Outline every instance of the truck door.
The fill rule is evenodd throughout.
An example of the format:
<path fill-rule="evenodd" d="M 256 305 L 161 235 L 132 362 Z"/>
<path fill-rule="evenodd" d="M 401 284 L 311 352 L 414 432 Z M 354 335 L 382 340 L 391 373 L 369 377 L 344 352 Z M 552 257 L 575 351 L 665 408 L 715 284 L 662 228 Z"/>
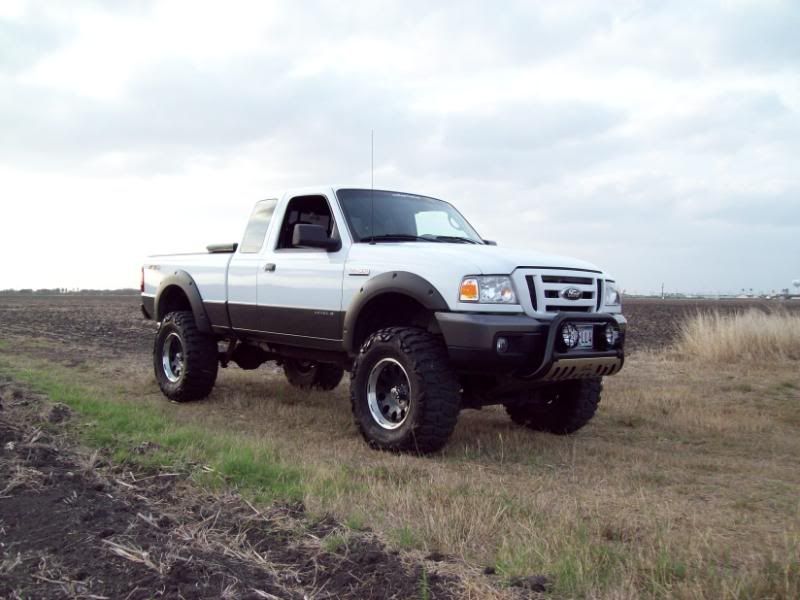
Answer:
<path fill-rule="evenodd" d="M 280 222 L 274 225 L 279 228 L 272 233 L 257 276 L 258 326 L 273 341 L 323 349 L 341 349 L 343 318 L 341 307 L 343 275 L 349 240 L 337 223 L 329 198 L 319 194 L 292 197 L 286 204 Z M 325 229 L 329 238 L 341 241 L 337 249 L 299 248 L 293 245 L 293 232 L 297 224 L 317 225 Z"/>
<path fill-rule="evenodd" d="M 264 262 L 262 254 L 278 199 L 261 200 L 256 204 L 247 225 L 244 236 L 228 267 L 227 280 L 227 299 L 231 325 L 235 329 L 247 329 L 252 326 L 253 320 L 257 313 L 257 296 L 258 274 Z"/>

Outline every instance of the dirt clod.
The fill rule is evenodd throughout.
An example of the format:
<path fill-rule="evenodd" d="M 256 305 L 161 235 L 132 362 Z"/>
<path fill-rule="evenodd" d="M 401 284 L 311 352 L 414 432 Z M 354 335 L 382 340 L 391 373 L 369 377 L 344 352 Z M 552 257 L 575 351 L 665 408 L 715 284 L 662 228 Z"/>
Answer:
<path fill-rule="evenodd" d="M 48 421 L 51 423 L 60 423 L 70 418 L 71 414 L 70 408 L 66 405 L 62 403 L 55 403 L 51 408 L 48 414 Z"/>
<path fill-rule="evenodd" d="M 542 575 L 531 575 L 533 576 L 517 577 L 511 578 L 509 582 L 511 586 L 523 588 L 536 592 L 546 592 L 550 584 L 550 582 L 548 578 Z"/>
<path fill-rule="evenodd" d="M 150 452 L 160 449 L 160 445 L 149 441 L 145 441 L 138 445 L 133 449 L 134 453 L 142 455 L 147 454 Z"/>

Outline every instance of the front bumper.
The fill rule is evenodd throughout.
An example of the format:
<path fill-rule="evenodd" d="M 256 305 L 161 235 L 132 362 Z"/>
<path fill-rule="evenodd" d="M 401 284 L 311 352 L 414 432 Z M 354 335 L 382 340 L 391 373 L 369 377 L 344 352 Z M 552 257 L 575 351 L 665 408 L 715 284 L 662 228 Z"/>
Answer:
<path fill-rule="evenodd" d="M 622 315 L 601 313 L 556 313 L 552 319 L 536 319 L 525 315 L 437 312 L 436 318 L 446 343 L 452 364 L 458 370 L 472 373 L 509 374 L 524 380 L 552 381 L 611 375 L 617 373 L 623 366 L 626 320 Z M 593 349 L 567 350 L 560 347 L 557 336 L 564 321 L 593 324 L 595 328 Z M 605 336 L 600 334 L 607 323 L 616 324 L 620 331 L 619 343 L 613 348 L 605 347 Z M 501 353 L 496 350 L 497 339 L 505 337 L 509 345 L 507 351 Z"/>

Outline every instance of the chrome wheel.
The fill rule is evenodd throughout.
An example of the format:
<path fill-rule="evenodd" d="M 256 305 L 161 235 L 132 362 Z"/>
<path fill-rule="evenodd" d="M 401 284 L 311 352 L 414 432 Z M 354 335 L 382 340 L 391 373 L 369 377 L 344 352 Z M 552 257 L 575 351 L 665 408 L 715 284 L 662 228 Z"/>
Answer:
<path fill-rule="evenodd" d="M 184 371 L 184 358 L 183 343 L 180 337 L 177 333 L 173 332 L 168 335 L 164 342 L 162 350 L 162 366 L 164 374 L 170 382 L 175 383 L 179 381 Z"/>
<path fill-rule="evenodd" d="M 368 378 L 367 387 L 367 396 L 370 413 L 375 422 L 383 428 L 391 430 L 399 428 L 406 420 L 411 407 L 411 387 L 409 378 L 403 366 L 396 360 L 392 358 L 383 358 L 373 366 Z"/>

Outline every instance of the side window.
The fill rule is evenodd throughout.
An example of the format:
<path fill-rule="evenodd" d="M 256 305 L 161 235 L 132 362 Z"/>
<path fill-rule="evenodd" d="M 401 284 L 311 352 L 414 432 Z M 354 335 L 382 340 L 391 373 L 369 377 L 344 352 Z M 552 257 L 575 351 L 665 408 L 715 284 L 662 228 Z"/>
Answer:
<path fill-rule="evenodd" d="M 292 249 L 292 238 L 295 224 L 312 224 L 321 226 L 325 229 L 329 237 L 335 237 L 335 223 L 326 198 L 322 196 L 303 196 L 293 198 L 288 204 L 282 224 L 276 249 Z"/>
<path fill-rule="evenodd" d="M 268 228 L 277 203 L 277 199 L 271 199 L 258 202 L 255 207 L 248 222 L 240 249 L 240 253 L 258 253 L 263 245 Z"/>

